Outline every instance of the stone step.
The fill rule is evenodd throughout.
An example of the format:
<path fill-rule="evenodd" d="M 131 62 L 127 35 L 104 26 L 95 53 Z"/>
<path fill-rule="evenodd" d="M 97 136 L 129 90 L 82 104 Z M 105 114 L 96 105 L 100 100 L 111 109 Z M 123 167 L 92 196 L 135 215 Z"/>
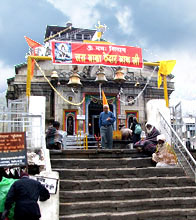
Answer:
<path fill-rule="evenodd" d="M 74 145 L 70 145 L 66 146 L 66 148 L 64 149 L 69 150 L 84 150 L 83 144 L 80 146 Z M 91 149 L 89 150 L 93 149 L 97 149 L 97 145 L 91 145 L 93 146 L 88 146 L 88 149 Z"/>
<path fill-rule="evenodd" d="M 77 141 L 75 142 L 85 139 L 83 138 L 87 138 L 84 136 L 80 136 L 82 137 L 79 136 L 77 137 L 71 138 L 67 137 L 66 140 L 66 141 L 70 141 L 68 142 L 73 141 Z M 88 141 L 96 141 L 95 138 L 89 138 L 88 136 Z"/>
<path fill-rule="evenodd" d="M 100 220 L 195 220 L 196 218 L 196 208 L 180 208 L 176 209 L 167 209 L 147 210 L 138 211 L 126 212 L 104 212 L 100 213 L 82 214 L 60 216 L 59 220 L 95 220 L 93 219 Z"/>
<path fill-rule="evenodd" d="M 146 168 L 136 168 L 138 169 L 132 168 L 117 168 L 119 169 L 114 168 L 106 169 L 107 168 L 99 169 L 71 169 L 63 168 L 53 169 L 54 171 L 58 171 L 60 176 L 60 179 L 73 180 L 85 180 L 100 179 L 104 179 L 125 178 L 141 178 L 158 177 L 185 176 L 185 174 L 182 168 L 180 167 L 161 168 L 155 167 L 150 167 Z"/>
<path fill-rule="evenodd" d="M 66 139 L 66 143 L 69 143 L 67 144 L 72 143 L 76 144 L 84 141 L 85 137 L 83 136 L 79 137 L 78 138 L 76 137 L 71 138 L 67 137 Z M 93 143 L 97 143 L 98 142 L 94 139 L 96 138 L 89 138 L 88 136 L 88 142 L 89 144 Z"/>
<path fill-rule="evenodd" d="M 51 164 L 53 168 L 59 168 L 64 167 L 74 169 L 87 168 L 87 169 L 106 168 L 117 168 L 136 167 L 150 167 L 152 166 L 152 162 L 151 158 L 120 158 L 116 159 L 112 158 L 89 159 L 83 159 L 65 158 L 60 158 L 56 159 L 51 159 Z"/>
<path fill-rule="evenodd" d="M 83 141 L 77 141 L 79 142 L 75 141 L 66 141 L 66 146 L 83 146 L 84 143 L 87 143 Z M 88 146 L 93 146 L 91 145 L 97 146 L 97 142 L 95 141 L 89 141 L 88 144 Z"/>
<path fill-rule="evenodd" d="M 152 188 L 135 188 L 129 189 L 131 188 L 117 189 L 108 189 L 90 190 L 86 190 L 64 191 L 60 191 L 60 203 L 71 202 L 93 201 L 119 200 L 124 200 L 139 199 L 154 198 L 175 197 L 189 197 L 196 196 L 196 186 L 186 186 L 184 187 L 174 187 Z"/>
<path fill-rule="evenodd" d="M 126 212 L 135 211 L 150 210 L 154 210 L 163 208 L 165 209 L 186 208 L 195 208 L 196 206 L 196 197 L 177 197 L 169 198 L 165 197 L 167 198 L 159 198 L 141 199 L 129 200 L 115 201 L 109 200 L 111 201 L 96 201 L 86 202 L 64 203 L 60 203 L 60 215 L 82 214 L 90 213 L 109 212 Z"/>
<path fill-rule="evenodd" d="M 56 150 L 52 150 L 50 151 L 50 155 L 52 159 L 61 158 L 125 158 L 129 157 L 127 158 L 133 157 L 131 158 L 142 157 L 146 157 L 146 155 L 140 153 L 139 154 L 137 150 L 133 149 L 92 149 L 85 150 L 81 149 L 67 149 L 69 150 L 64 150 L 60 151 Z"/>
<path fill-rule="evenodd" d="M 155 188 L 163 187 L 167 187 L 188 186 L 196 186 L 194 181 L 191 179 L 187 177 L 151 177 L 149 178 L 126 178 L 108 179 L 104 179 L 84 180 L 61 180 L 60 183 L 60 190 L 65 191 L 77 190 L 108 189 L 114 189 L 133 188 L 150 188 L 157 187 Z"/>

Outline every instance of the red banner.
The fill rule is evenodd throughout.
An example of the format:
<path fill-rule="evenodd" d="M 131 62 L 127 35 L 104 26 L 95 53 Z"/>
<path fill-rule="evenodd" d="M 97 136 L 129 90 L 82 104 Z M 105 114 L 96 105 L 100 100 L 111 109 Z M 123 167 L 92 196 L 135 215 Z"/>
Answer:
<path fill-rule="evenodd" d="M 63 64 L 86 65 L 95 65 L 116 66 L 120 66 L 138 68 L 143 68 L 142 49 L 137 47 L 121 46 L 111 44 L 87 43 L 79 43 L 56 41 L 52 41 L 52 49 L 53 63 L 58 64 Z"/>

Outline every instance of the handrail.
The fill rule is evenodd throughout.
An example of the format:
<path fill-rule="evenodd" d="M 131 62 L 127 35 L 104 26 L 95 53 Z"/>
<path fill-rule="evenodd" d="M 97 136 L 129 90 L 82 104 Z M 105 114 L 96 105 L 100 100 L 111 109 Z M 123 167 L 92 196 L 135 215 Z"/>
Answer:
<path fill-rule="evenodd" d="M 196 162 L 194 158 L 184 144 L 177 133 L 173 128 L 167 121 L 161 113 L 159 110 L 159 114 L 161 118 L 168 127 L 169 128 L 171 133 L 168 135 L 172 135 L 175 137 L 171 137 L 171 140 L 174 141 L 176 148 L 181 155 L 182 157 L 179 161 L 179 163 L 187 174 L 188 175 L 190 175 L 190 169 L 193 174 L 196 182 Z M 190 167 L 187 170 L 187 166 L 185 166 L 184 162 Z M 179 146 L 180 144 L 180 148 Z M 185 151 L 182 151 L 183 150 Z M 184 157 L 184 160 L 183 159 Z"/>
<path fill-rule="evenodd" d="M 187 149 L 186 147 L 176 132 L 172 127 L 165 119 L 163 115 L 159 112 L 159 113 L 167 125 L 171 130 L 174 134 L 180 143 L 183 147 L 186 152 L 196 167 L 196 162 L 192 155 L 191 154 Z"/>
<path fill-rule="evenodd" d="M 84 135 L 83 144 L 83 148 L 86 150 L 88 150 L 88 135 L 86 134 Z"/>
<path fill-rule="evenodd" d="M 83 144 L 83 149 L 88 150 L 88 135 L 86 134 L 83 135 L 83 139 L 82 136 L 82 130 L 80 129 L 76 134 L 77 139 L 76 137 L 77 146 L 82 147 Z"/>
<path fill-rule="evenodd" d="M 77 137 L 76 142 L 77 142 L 77 146 L 81 147 L 82 143 L 81 133 L 81 129 L 76 133 Z"/>

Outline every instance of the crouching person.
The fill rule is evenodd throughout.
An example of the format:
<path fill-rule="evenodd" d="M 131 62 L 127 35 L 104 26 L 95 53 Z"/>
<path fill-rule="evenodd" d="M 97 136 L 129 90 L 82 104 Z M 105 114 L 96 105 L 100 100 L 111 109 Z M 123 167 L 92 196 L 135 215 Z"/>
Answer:
<path fill-rule="evenodd" d="M 157 138 L 158 143 L 157 146 L 156 151 L 152 156 L 152 160 L 156 162 L 156 167 L 168 167 L 177 165 L 177 157 L 172 147 L 167 143 L 164 135 L 162 134 L 160 135 L 158 135 Z"/>
<path fill-rule="evenodd" d="M 5 210 L 2 215 L 2 220 L 6 219 L 13 204 L 15 203 L 14 215 L 14 219 L 17 220 L 39 220 L 41 216 L 41 215 L 38 203 L 37 204 L 38 199 L 41 201 L 45 201 L 50 198 L 50 195 L 47 189 L 39 182 L 35 180 L 31 179 L 29 179 L 28 173 L 24 173 L 21 175 L 21 179 L 13 183 L 7 195 L 5 203 Z"/>
<path fill-rule="evenodd" d="M 122 136 L 122 140 L 132 140 L 132 133 L 131 129 L 127 128 L 123 125 L 119 125 L 119 129 L 121 132 Z"/>
<path fill-rule="evenodd" d="M 49 127 L 46 135 L 46 145 L 48 149 L 53 149 L 60 150 L 62 148 L 63 142 L 63 137 L 61 133 L 59 132 L 60 124 L 58 121 L 54 121 L 52 126 Z"/>

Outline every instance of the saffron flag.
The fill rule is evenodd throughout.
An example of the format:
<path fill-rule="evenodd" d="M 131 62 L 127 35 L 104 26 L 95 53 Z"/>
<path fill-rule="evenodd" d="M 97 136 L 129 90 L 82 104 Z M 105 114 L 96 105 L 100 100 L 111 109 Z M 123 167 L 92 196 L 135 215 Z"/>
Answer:
<path fill-rule="evenodd" d="M 108 106 L 108 107 L 109 109 L 109 107 L 107 99 L 103 90 L 102 89 L 102 94 L 103 106 L 106 105 Z M 110 109 L 107 110 L 111 111 L 110 110 Z"/>
<path fill-rule="evenodd" d="M 176 63 L 176 60 L 171 60 L 167 61 L 160 61 L 160 65 L 158 73 L 158 87 L 159 89 L 162 83 L 163 80 L 164 84 L 164 97 L 166 101 L 166 106 L 169 107 L 168 93 L 167 88 L 167 81 L 166 77 L 170 74 L 171 74 L 172 71 Z"/>
<path fill-rule="evenodd" d="M 37 47 L 41 47 L 42 45 L 35 41 L 25 36 L 24 37 L 25 39 L 30 48 L 34 49 L 35 48 Z"/>
<path fill-rule="evenodd" d="M 37 55 L 35 51 L 35 48 L 40 47 L 42 47 L 42 45 L 35 41 L 25 36 L 24 37 L 25 39 L 30 48 L 33 50 L 32 55 Z M 32 79 L 34 72 L 34 67 L 35 63 L 33 58 L 31 68 L 31 79 Z"/>

